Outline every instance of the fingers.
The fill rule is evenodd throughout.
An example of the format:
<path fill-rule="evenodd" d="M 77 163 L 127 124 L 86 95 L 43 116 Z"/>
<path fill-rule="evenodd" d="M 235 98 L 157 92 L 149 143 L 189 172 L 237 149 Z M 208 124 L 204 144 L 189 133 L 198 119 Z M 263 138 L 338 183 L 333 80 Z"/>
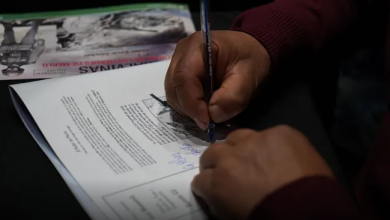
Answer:
<path fill-rule="evenodd" d="M 183 47 L 180 47 L 180 42 L 175 49 L 175 51 L 167 71 L 164 84 L 166 95 L 166 101 L 168 102 L 169 106 L 176 110 L 178 113 L 184 116 L 187 116 L 180 107 L 177 97 L 175 88 L 172 84 L 173 80 L 173 74 L 180 57 L 182 56 L 183 51 Z"/>
<path fill-rule="evenodd" d="M 207 150 L 203 152 L 202 156 L 200 158 L 200 170 L 202 171 L 207 169 L 214 168 L 221 159 L 225 159 L 227 157 L 231 156 L 232 152 L 231 151 L 231 146 L 228 145 L 223 143 L 215 143 L 210 146 Z"/>
<path fill-rule="evenodd" d="M 208 107 L 204 99 L 203 87 L 202 82 L 205 77 L 202 54 L 202 52 L 199 44 L 199 47 L 195 47 L 193 51 L 189 51 L 183 55 L 176 67 L 173 79 L 173 82 L 177 96 L 180 107 L 183 111 L 186 114 L 196 122 L 201 129 L 206 129 L 209 123 Z"/>
<path fill-rule="evenodd" d="M 258 73 L 254 73 L 254 70 L 249 63 L 245 60 L 241 60 L 234 64 L 228 69 L 224 79 L 219 89 L 215 91 L 210 101 L 209 112 L 210 116 L 214 121 L 218 123 L 226 121 L 232 118 L 242 112 L 246 108 L 252 97 L 255 92 L 258 85 L 258 80 L 255 78 Z"/>
<path fill-rule="evenodd" d="M 211 98 L 210 103 L 206 104 L 203 89 L 203 82 L 206 77 L 203 55 L 203 50 L 200 31 L 182 40 L 178 43 L 166 76 L 165 87 L 168 103 L 180 113 L 193 119 L 202 130 L 206 129 L 209 123 L 210 117 L 217 123 L 224 122 L 239 114 L 245 109 L 256 90 L 261 78 L 265 75 L 258 66 L 262 64 L 255 61 L 251 53 L 247 53 L 233 48 L 228 49 L 233 39 L 224 33 L 214 32 L 216 41 L 212 45 L 212 54 L 215 61 L 213 64 L 216 82 L 221 85 L 214 93 Z"/>
<path fill-rule="evenodd" d="M 187 38 L 182 40 L 178 43 L 166 76 L 165 82 L 165 86 L 167 101 L 170 105 L 180 113 L 193 119 L 198 125 L 203 130 L 207 128 L 209 121 L 208 107 L 204 99 L 202 82 L 205 77 L 202 52 L 201 37 L 199 33 L 196 33 Z"/>
<path fill-rule="evenodd" d="M 193 178 L 193 180 L 191 184 L 192 192 L 193 190 L 194 194 L 198 196 L 206 201 L 208 201 L 210 196 L 212 193 L 212 189 L 211 185 L 212 181 L 213 171 L 212 169 L 207 169 L 201 172 Z"/>

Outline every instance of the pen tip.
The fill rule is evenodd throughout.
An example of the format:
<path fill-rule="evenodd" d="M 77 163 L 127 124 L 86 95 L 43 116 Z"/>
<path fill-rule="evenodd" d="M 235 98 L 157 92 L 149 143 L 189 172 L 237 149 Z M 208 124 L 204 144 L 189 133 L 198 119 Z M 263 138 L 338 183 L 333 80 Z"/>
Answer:
<path fill-rule="evenodd" d="M 209 141 L 210 143 L 214 143 L 213 136 L 213 135 L 209 133 Z"/>

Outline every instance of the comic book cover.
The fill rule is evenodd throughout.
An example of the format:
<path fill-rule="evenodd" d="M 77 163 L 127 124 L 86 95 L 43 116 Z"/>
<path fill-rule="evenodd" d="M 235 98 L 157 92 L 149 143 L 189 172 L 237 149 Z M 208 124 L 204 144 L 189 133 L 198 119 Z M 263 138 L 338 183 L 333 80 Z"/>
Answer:
<path fill-rule="evenodd" d="M 195 29 L 187 5 L 179 4 L 134 4 L 102 8 L 66 11 L 19 14 L 0 14 L 0 80 L 31 79 L 59 77 L 73 75 L 90 73 L 128 67 L 170 59 L 176 44 L 179 40 L 193 33 Z"/>

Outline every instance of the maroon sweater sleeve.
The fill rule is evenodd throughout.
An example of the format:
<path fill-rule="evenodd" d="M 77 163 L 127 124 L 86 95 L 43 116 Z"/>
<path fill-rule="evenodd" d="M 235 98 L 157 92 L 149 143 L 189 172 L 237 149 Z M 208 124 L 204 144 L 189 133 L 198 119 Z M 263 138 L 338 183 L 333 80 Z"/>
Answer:
<path fill-rule="evenodd" d="M 274 0 L 274 2 L 248 10 L 237 17 L 230 29 L 245 32 L 251 35 L 264 45 L 270 55 L 273 67 L 283 66 L 292 59 L 303 62 L 309 57 L 313 57 L 322 50 L 327 43 L 336 38 L 346 29 L 353 26 L 359 26 L 358 30 L 366 32 L 370 35 L 376 35 L 371 32 L 371 28 L 384 29 L 377 23 L 381 20 L 387 21 L 388 12 L 383 13 L 382 9 L 388 9 L 387 1 L 363 0 Z M 382 137 L 378 139 L 380 143 L 371 154 L 370 158 L 364 168 L 356 187 L 355 194 L 359 203 L 359 212 L 356 205 L 349 197 L 345 190 L 335 180 L 322 177 L 311 177 L 299 180 L 284 187 L 273 193 L 256 208 L 251 219 L 298 219 L 303 220 L 320 219 L 330 219 L 334 220 L 343 219 L 359 219 L 360 211 L 366 215 L 378 218 L 380 215 L 390 217 L 388 209 L 390 202 L 390 179 L 388 173 L 390 166 L 390 144 L 388 132 L 390 128 L 390 119 L 388 119 L 388 130 L 384 129 Z"/>
<path fill-rule="evenodd" d="M 327 41 L 336 36 L 346 28 L 351 25 L 356 21 L 358 13 L 358 5 L 355 0 L 277 0 L 266 5 L 257 7 L 243 13 L 236 18 L 231 28 L 233 30 L 245 32 L 253 36 L 261 42 L 270 54 L 272 65 L 276 65 L 283 64 L 285 60 L 294 57 L 298 59 L 307 56 L 311 56 L 319 51 Z"/>
<path fill-rule="evenodd" d="M 299 180 L 286 186 L 272 194 L 267 198 L 255 209 L 250 218 L 250 220 L 283 220 L 288 219 L 311 220 L 353 220 L 362 220 L 362 216 L 358 212 L 357 207 L 343 188 L 336 180 L 325 177 L 318 177 L 310 177 Z"/>

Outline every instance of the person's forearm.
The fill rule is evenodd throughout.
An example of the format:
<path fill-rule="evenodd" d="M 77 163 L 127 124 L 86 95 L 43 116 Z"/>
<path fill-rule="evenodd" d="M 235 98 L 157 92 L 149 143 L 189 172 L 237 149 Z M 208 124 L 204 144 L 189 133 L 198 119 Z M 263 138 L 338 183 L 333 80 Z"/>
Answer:
<path fill-rule="evenodd" d="M 331 179 L 326 177 L 309 177 L 297 181 L 288 185 L 268 196 L 253 212 L 249 220 L 268 220 L 281 219 L 318 220 L 344 220 L 349 219 L 358 220 L 362 220 L 363 218 L 359 212 L 356 205 L 339 183 L 335 179 Z"/>
<path fill-rule="evenodd" d="M 309 57 L 319 52 L 327 41 L 338 36 L 347 27 L 352 25 L 356 22 L 361 8 L 366 6 L 358 5 L 356 0 L 276 0 L 273 2 L 247 11 L 238 16 L 231 27 L 232 30 L 243 31 L 255 37 L 262 43 L 269 53 L 273 65 L 281 64 L 292 56 L 296 58 L 305 56 Z M 361 2 L 371 2 L 367 0 Z"/>

